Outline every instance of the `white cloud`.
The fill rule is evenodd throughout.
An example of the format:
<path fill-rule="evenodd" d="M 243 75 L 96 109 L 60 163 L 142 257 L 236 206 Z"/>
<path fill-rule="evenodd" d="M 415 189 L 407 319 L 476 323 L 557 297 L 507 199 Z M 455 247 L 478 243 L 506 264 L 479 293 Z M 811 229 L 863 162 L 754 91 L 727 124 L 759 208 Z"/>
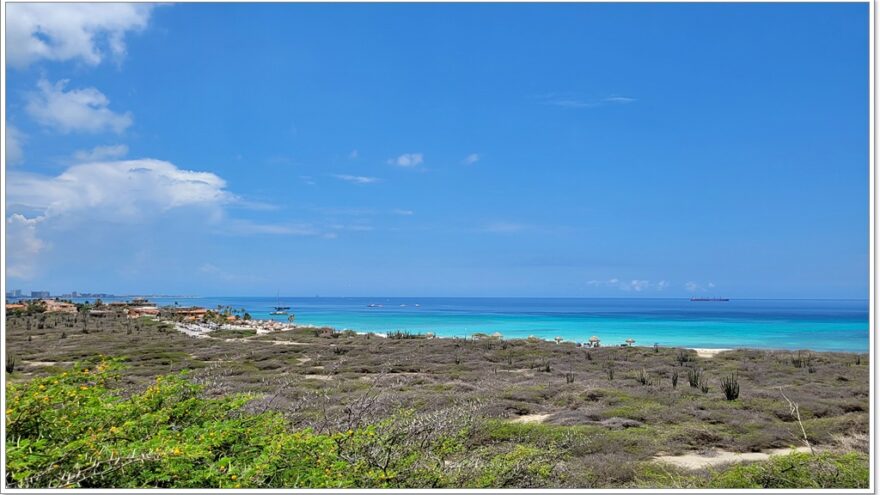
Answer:
<path fill-rule="evenodd" d="M 129 150 L 127 145 L 121 144 L 119 145 L 97 146 L 90 150 L 79 150 L 74 153 L 74 159 L 80 162 L 87 162 L 102 161 L 110 159 L 118 159 L 123 157 L 127 154 Z"/>
<path fill-rule="evenodd" d="M 74 165 L 56 177 L 21 173 L 8 173 L 7 203 L 11 206 L 18 206 L 38 211 L 49 218 L 89 210 L 93 212 L 100 211 L 106 218 L 115 220 L 136 219 L 147 212 L 161 212 L 185 206 L 204 206 L 212 208 L 234 201 L 236 197 L 225 190 L 226 182 L 213 173 L 184 170 L 169 162 L 152 159 L 130 160 L 89 163 Z"/>
<path fill-rule="evenodd" d="M 6 242 L 7 262 L 6 267 L 8 276 L 23 279 L 28 279 L 34 276 L 37 266 L 37 256 L 49 246 L 37 236 L 37 225 L 45 218 L 39 217 L 30 219 L 20 214 L 11 214 L 6 221 Z"/>
<path fill-rule="evenodd" d="M 357 149 L 354 149 L 348 154 L 348 158 L 353 160 L 358 158 L 359 154 Z"/>
<path fill-rule="evenodd" d="M 310 224 L 273 224 L 257 223 L 245 220 L 234 220 L 223 223 L 221 233 L 227 233 L 239 235 L 252 235 L 256 234 L 277 235 L 312 236 L 321 234 L 318 230 Z"/>
<path fill-rule="evenodd" d="M 334 174 L 333 177 L 348 182 L 358 184 L 368 184 L 375 183 L 380 181 L 380 179 L 373 177 L 361 176 L 357 176 L 342 174 Z"/>
<path fill-rule="evenodd" d="M 119 61 L 126 53 L 125 36 L 127 32 L 143 30 L 148 24 L 153 5 L 133 3 L 9 3 L 6 7 L 6 54 L 9 64 L 14 67 L 23 67 L 40 60 L 64 61 L 78 59 L 90 65 L 97 65 L 102 61 L 107 50 Z"/>
<path fill-rule="evenodd" d="M 477 163 L 480 159 L 480 155 L 476 153 L 470 153 L 463 161 L 463 163 L 467 165 L 471 165 Z"/>
<path fill-rule="evenodd" d="M 665 280 L 661 280 L 657 282 L 653 282 L 649 280 L 639 279 L 634 279 L 627 281 L 623 281 L 618 278 L 613 278 L 605 280 L 591 280 L 586 282 L 588 286 L 599 287 L 605 287 L 616 288 L 623 291 L 632 291 L 636 292 L 653 291 L 663 291 L 669 287 L 669 282 Z"/>
<path fill-rule="evenodd" d="M 394 214 L 404 216 L 410 216 L 414 215 L 414 211 L 405 209 L 393 209 L 392 212 Z"/>
<path fill-rule="evenodd" d="M 169 162 L 151 159 L 85 163 L 72 166 L 56 177 L 12 171 L 7 172 L 7 208 L 11 213 L 7 218 L 8 253 L 16 253 L 7 258 L 7 270 L 10 275 L 20 278 L 29 278 L 37 261 L 36 257 L 48 244 L 38 236 L 42 228 L 82 226 L 92 230 L 105 223 L 139 225 L 172 209 L 190 208 L 198 211 L 202 222 L 215 223 L 224 217 L 223 206 L 237 201 L 236 197 L 227 191 L 225 181 L 213 173 L 184 170 Z"/>
<path fill-rule="evenodd" d="M 28 95 L 26 109 L 29 115 L 42 125 L 53 128 L 63 133 L 76 132 L 96 133 L 106 131 L 121 133 L 133 123 L 131 113 L 119 114 L 107 108 L 110 102 L 106 96 L 95 88 L 88 88 L 65 91 L 68 80 L 61 80 L 54 84 L 42 78 L 37 84 L 39 91 Z"/>
<path fill-rule="evenodd" d="M 569 108 L 592 108 L 609 105 L 620 105 L 632 103 L 638 100 L 634 98 L 623 96 L 610 96 L 598 99 L 589 99 L 570 94 L 563 94 L 549 93 L 551 94 L 542 95 L 538 97 L 544 104 Z"/>
<path fill-rule="evenodd" d="M 707 290 L 715 288 L 716 286 L 713 282 L 709 282 L 704 285 L 693 281 L 689 281 L 684 284 L 685 290 L 692 293 L 699 292 L 706 292 Z"/>
<path fill-rule="evenodd" d="M 23 159 L 22 141 L 24 140 L 24 134 L 15 127 L 7 124 L 5 132 L 6 143 L 5 158 L 7 165 L 12 165 L 20 163 Z"/>
<path fill-rule="evenodd" d="M 387 163 L 392 164 L 402 167 L 414 167 L 419 165 L 423 163 L 423 153 L 405 153 L 395 158 L 389 159 Z"/>

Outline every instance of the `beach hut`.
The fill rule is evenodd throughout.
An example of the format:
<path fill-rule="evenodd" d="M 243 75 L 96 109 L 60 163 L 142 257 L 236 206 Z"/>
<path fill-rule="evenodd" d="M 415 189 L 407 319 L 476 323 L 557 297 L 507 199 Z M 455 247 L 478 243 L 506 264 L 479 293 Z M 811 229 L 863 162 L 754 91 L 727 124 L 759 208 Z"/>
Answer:
<path fill-rule="evenodd" d="M 503 335 L 499 332 L 495 331 L 491 336 L 494 338 L 498 339 L 502 339 Z"/>
<path fill-rule="evenodd" d="M 625 341 L 627 345 L 631 347 L 636 341 L 634 339 L 630 338 L 629 338 Z"/>
<path fill-rule="evenodd" d="M 596 348 L 600 347 L 600 339 L 596 336 L 592 336 L 588 339 L 588 343 L 589 342 L 591 347 L 595 347 Z"/>
<path fill-rule="evenodd" d="M 557 345 L 560 344 L 563 339 L 561 336 L 556 336 L 554 339 Z"/>

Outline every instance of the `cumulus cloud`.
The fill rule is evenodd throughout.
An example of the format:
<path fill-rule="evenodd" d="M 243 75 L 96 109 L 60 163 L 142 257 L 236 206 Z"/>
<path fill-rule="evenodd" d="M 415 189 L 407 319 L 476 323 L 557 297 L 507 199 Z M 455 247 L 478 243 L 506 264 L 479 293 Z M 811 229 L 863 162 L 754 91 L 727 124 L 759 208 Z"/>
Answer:
<path fill-rule="evenodd" d="M 6 165 L 14 165 L 20 163 L 23 159 L 22 141 L 24 140 L 24 135 L 15 127 L 11 125 L 7 125 L 5 131 L 6 146 L 5 153 Z"/>
<path fill-rule="evenodd" d="M 95 147 L 90 150 L 79 150 L 74 153 L 74 159 L 80 162 L 89 162 L 102 161 L 112 159 L 118 159 L 123 157 L 128 154 L 129 149 L 127 145 L 121 144 L 120 145 L 98 146 Z"/>
<path fill-rule="evenodd" d="M 68 80 L 62 80 L 52 84 L 44 78 L 37 82 L 38 91 L 28 95 L 25 109 L 29 115 L 42 125 L 55 129 L 63 133 L 80 132 L 96 133 L 107 131 L 121 133 L 133 123 L 131 113 L 122 114 L 114 112 L 108 108 L 110 101 L 105 95 L 95 88 L 88 88 L 65 91 Z"/>
<path fill-rule="evenodd" d="M 477 163 L 480 159 L 480 155 L 476 153 L 470 153 L 463 161 L 463 163 L 467 165 L 471 165 Z"/>
<path fill-rule="evenodd" d="M 8 174 L 7 202 L 10 206 L 24 207 L 31 211 L 37 211 L 50 218 L 86 210 L 99 211 L 108 218 L 121 220 L 135 218 L 150 212 L 162 212 L 175 208 L 190 206 L 216 207 L 234 201 L 235 196 L 225 190 L 226 182 L 214 173 L 184 170 L 167 161 L 151 159 L 99 162 L 74 165 L 59 175 L 52 177 L 41 175 L 18 173 Z"/>
<path fill-rule="evenodd" d="M 403 167 L 414 167 L 419 165 L 423 163 L 423 153 L 405 153 L 395 158 L 389 159 L 387 163 Z"/>
<path fill-rule="evenodd" d="M 643 292 L 648 291 L 663 291 L 669 287 L 669 282 L 665 280 L 654 282 L 649 280 L 639 279 L 633 279 L 628 281 L 617 278 L 613 278 L 605 280 L 593 280 L 587 281 L 587 286 L 600 287 L 605 287 L 616 288 L 623 291 Z"/>
<path fill-rule="evenodd" d="M 42 228 L 65 227 L 84 225 L 91 229 L 107 223 L 137 225 L 151 218 L 157 218 L 170 210 L 188 208 L 199 212 L 200 218 L 209 223 L 219 221 L 224 215 L 223 206 L 237 202 L 237 197 L 227 191 L 225 181 L 213 173 L 185 170 L 169 162 L 151 159 L 95 162 L 75 165 L 56 176 L 50 176 L 11 171 L 7 173 L 7 208 L 11 214 L 7 218 L 7 250 L 15 255 L 7 258 L 7 270 L 12 277 L 27 278 L 32 275 L 36 257 L 48 244 L 39 236 Z"/>
<path fill-rule="evenodd" d="M 6 221 L 6 249 L 7 254 L 6 265 L 7 275 L 11 277 L 26 279 L 30 278 L 35 274 L 37 265 L 37 256 L 49 246 L 37 236 L 37 225 L 45 218 L 41 217 L 28 218 L 20 214 L 11 214 Z"/>
<path fill-rule="evenodd" d="M 342 174 L 334 174 L 333 177 L 348 182 L 356 184 L 368 184 L 375 183 L 381 180 L 375 177 L 362 176 L 358 176 Z"/>
<path fill-rule="evenodd" d="M 149 4 L 125 3 L 11 3 L 6 6 L 6 55 L 9 64 L 14 67 L 24 67 L 40 60 L 65 61 L 76 59 L 93 66 L 100 64 L 108 52 L 119 61 L 126 53 L 125 37 L 127 33 L 143 30 L 147 26 L 153 6 Z"/>

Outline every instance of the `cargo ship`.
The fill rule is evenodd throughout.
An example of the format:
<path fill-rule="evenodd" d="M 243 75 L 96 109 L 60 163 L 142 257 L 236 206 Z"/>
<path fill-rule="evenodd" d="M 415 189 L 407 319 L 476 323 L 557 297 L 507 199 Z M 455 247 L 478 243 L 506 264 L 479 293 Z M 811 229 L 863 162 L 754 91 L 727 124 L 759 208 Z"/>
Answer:
<path fill-rule="evenodd" d="M 692 302 L 727 302 L 731 299 L 727 298 L 715 298 L 697 297 L 693 297 L 689 299 Z"/>

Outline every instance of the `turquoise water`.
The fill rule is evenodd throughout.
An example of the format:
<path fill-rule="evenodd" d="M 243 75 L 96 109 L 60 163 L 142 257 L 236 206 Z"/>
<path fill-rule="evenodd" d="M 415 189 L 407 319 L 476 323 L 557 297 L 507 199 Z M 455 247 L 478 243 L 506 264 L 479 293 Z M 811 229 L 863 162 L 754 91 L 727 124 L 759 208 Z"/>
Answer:
<path fill-rule="evenodd" d="M 387 332 L 397 330 L 416 332 L 432 332 L 439 336 L 468 336 L 476 332 L 489 333 L 500 332 L 506 338 L 523 338 L 532 335 L 548 340 L 560 335 L 567 340 L 584 341 L 593 335 L 598 336 L 604 345 L 618 345 L 628 338 L 636 339 L 636 345 L 650 345 L 727 348 L 746 347 L 780 349 L 802 349 L 867 352 L 869 347 L 868 303 L 864 300 L 732 300 L 728 302 L 692 302 L 687 299 L 575 299 L 523 298 L 346 298 L 203 297 L 180 299 L 154 299 L 159 304 L 197 305 L 213 308 L 219 305 L 246 309 L 254 318 L 286 320 L 285 316 L 268 315 L 276 305 L 290 306 L 298 323 L 320 325 L 363 332 Z M 368 307 L 371 303 L 383 307 Z"/>

